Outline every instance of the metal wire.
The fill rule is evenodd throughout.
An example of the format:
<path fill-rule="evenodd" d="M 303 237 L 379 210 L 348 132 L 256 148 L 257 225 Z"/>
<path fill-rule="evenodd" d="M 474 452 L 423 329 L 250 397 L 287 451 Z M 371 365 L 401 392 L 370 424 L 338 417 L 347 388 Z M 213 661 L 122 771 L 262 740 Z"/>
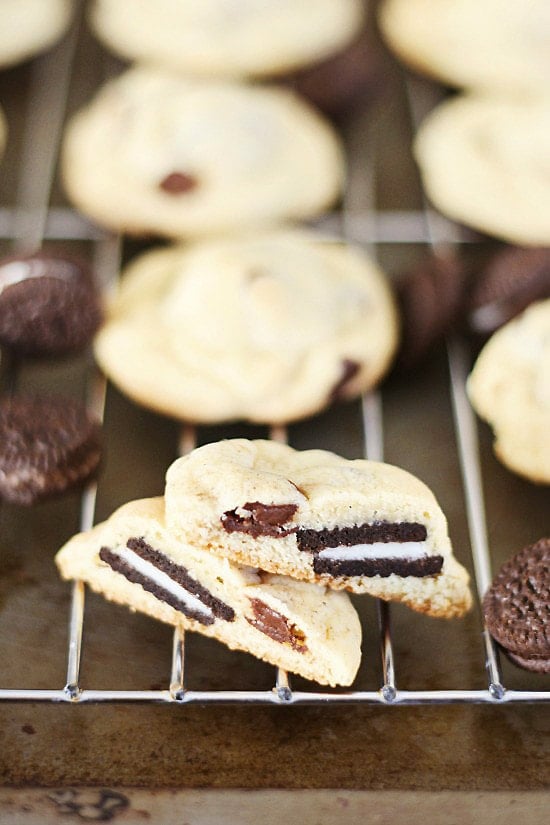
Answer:
<path fill-rule="evenodd" d="M 66 686 L 58 689 L 0 689 L 0 701 L 41 702 L 102 702 L 268 704 L 282 705 L 371 703 L 389 706 L 426 704 L 473 703 L 498 704 L 550 701 L 550 691 L 505 690 L 501 680 L 497 651 L 487 631 L 485 637 L 489 679 L 487 689 L 403 691 L 396 686 L 395 661 L 391 636 L 390 606 L 378 601 L 383 685 L 376 691 L 292 691 L 287 672 L 278 668 L 272 690 L 239 690 L 193 691 L 185 687 L 185 633 L 181 627 L 174 630 L 169 686 L 166 690 L 94 690 L 82 688 L 79 680 L 84 623 L 85 589 L 81 581 L 73 584 L 69 626 Z M 0 237 L 12 237 L 18 246 L 38 247 L 44 237 L 93 240 L 96 269 L 106 292 L 116 280 L 121 258 L 121 240 L 101 232 L 70 209 L 48 209 L 49 196 L 77 35 L 77 24 L 56 58 L 54 52 L 37 63 L 28 112 L 41 105 L 38 99 L 46 86 L 55 86 L 54 98 L 49 98 L 49 134 L 41 132 L 43 168 L 34 183 L 22 177 L 16 210 L 0 209 Z M 327 217 L 326 226 L 337 226 L 346 240 L 363 242 L 374 255 L 378 243 L 430 243 L 434 248 L 473 241 L 475 237 L 437 215 L 425 205 L 424 211 L 377 212 L 374 198 L 375 182 L 375 162 L 365 165 L 363 157 L 355 161 L 356 170 L 362 169 L 362 206 L 348 195 L 342 214 Z M 482 596 L 491 578 L 475 420 L 464 391 L 468 356 L 460 342 L 453 339 L 448 346 L 451 392 L 478 593 Z M 361 404 L 366 458 L 383 461 L 383 419 L 381 393 L 372 391 L 363 398 Z M 106 391 L 105 380 L 93 372 L 90 379 L 89 406 L 97 418 L 103 419 Z M 94 482 L 86 488 L 81 501 L 80 530 L 88 530 L 93 526 L 97 488 Z M 181 456 L 194 448 L 198 439 L 195 426 L 185 425 L 179 435 L 178 451 Z M 29 159 L 42 119 L 30 114 L 24 143 Z M 424 104 L 417 92 L 409 85 L 409 100 L 415 128 Z M 273 425 L 268 433 L 272 439 L 286 444 L 288 437 L 286 426 Z"/>

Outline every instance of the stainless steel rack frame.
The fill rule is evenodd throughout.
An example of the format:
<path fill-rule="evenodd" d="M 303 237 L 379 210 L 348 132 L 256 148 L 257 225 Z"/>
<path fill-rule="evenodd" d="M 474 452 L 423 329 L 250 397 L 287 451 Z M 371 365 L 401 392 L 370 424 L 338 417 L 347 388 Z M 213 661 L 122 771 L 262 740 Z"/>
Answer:
<path fill-rule="evenodd" d="M 402 689 L 397 685 L 394 648 L 392 641 L 390 604 L 378 603 L 379 640 L 383 679 L 378 690 L 326 692 L 319 690 L 293 690 L 287 673 L 277 669 L 271 690 L 192 690 L 186 688 L 184 631 L 174 631 L 172 659 L 166 690 L 94 690 L 80 686 L 81 651 L 84 626 L 85 586 L 77 581 L 73 587 L 69 627 L 66 684 L 50 689 L 0 689 L 1 702 L 58 702 L 73 703 L 108 702 L 206 703 L 269 703 L 278 705 L 352 703 L 372 703 L 390 706 L 425 704 L 464 703 L 500 704 L 550 701 L 550 690 L 508 690 L 502 680 L 498 651 L 486 628 L 483 632 L 487 685 L 481 689 L 419 690 Z M 106 290 L 115 283 L 121 260 L 122 239 L 104 234 L 69 208 L 48 208 L 80 25 L 78 18 L 72 30 L 59 47 L 34 62 L 23 143 L 16 206 L 0 208 L 0 237 L 12 239 L 14 248 L 39 248 L 44 239 L 86 240 L 93 244 L 96 271 Z M 378 244 L 424 243 L 434 247 L 469 243 L 476 237 L 441 217 L 427 206 L 421 211 L 377 211 L 374 194 L 375 159 L 361 157 L 354 165 L 361 165 L 364 185 L 361 208 L 356 208 L 349 194 L 340 213 L 326 218 L 325 225 L 339 228 L 343 238 L 363 243 L 375 255 Z M 482 596 L 492 579 L 476 424 L 465 393 L 465 382 L 470 366 L 466 348 L 458 336 L 446 342 L 456 441 L 459 455 L 478 597 Z M 362 399 L 362 423 L 367 459 L 383 460 L 382 393 L 373 391 Z M 433 101 L 426 100 L 417 82 L 406 81 L 413 130 Z M 92 370 L 89 379 L 89 405 L 95 416 L 102 417 L 107 389 L 103 378 Z M 87 530 L 93 526 L 97 488 L 95 482 L 84 491 L 81 501 L 80 530 Z M 191 450 L 197 440 L 194 427 L 183 427 L 179 444 L 181 454 Z M 285 441 L 287 434 L 284 427 L 272 427 L 271 438 Z M 4 383 L 16 384 L 17 374 L 3 377 Z M 365 197 L 371 201 L 365 210 Z"/>

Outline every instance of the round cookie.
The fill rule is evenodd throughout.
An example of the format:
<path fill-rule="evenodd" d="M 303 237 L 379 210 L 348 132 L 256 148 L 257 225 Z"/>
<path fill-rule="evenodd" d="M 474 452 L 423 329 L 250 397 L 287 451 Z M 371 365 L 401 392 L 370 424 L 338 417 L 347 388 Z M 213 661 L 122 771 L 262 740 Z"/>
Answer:
<path fill-rule="evenodd" d="M 382 273 L 360 250 L 300 230 L 283 230 L 258 235 L 215 240 L 184 247 L 156 250 L 137 259 L 126 272 L 106 323 L 96 338 L 95 351 L 99 364 L 116 385 L 138 402 L 179 419 L 211 422 L 243 418 L 264 423 L 284 422 L 314 414 L 337 398 L 353 398 L 377 382 L 386 370 L 396 345 L 396 315 L 390 291 Z"/>
<path fill-rule="evenodd" d="M 416 138 L 414 149 L 427 195 L 441 212 L 451 218 L 488 234 L 522 245 L 548 245 L 550 238 L 550 179 L 545 171 L 550 165 L 550 99 L 530 103 L 517 100 L 470 95 L 456 98 L 437 107 L 422 124 Z"/>
<path fill-rule="evenodd" d="M 292 0 L 162 0 L 96 0 L 91 10 L 91 23 L 97 34 L 108 47 L 125 58 L 163 66 L 186 73 L 221 77 L 262 76 L 284 73 L 324 58 L 343 48 L 359 30 L 363 19 L 364 5 L 362 0 L 308 0 L 304 3 Z"/>
<path fill-rule="evenodd" d="M 13 503 L 27 505 L 63 493 L 68 489 L 79 485 L 93 476 L 99 466 L 101 453 L 100 426 L 89 418 L 84 406 L 76 401 L 65 398 L 19 395 L 4 397 L 0 402 L 0 498 Z"/>
<path fill-rule="evenodd" d="M 418 71 L 438 79 L 449 85 L 500 92 L 525 93 L 529 92 L 546 93 L 550 79 L 550 4 L 545 0 L 416 0 L 384 0 L 379 10 L 379 21 L 382 32 L 388 44 L 398 57 Z"/>
<path fill-rule="evenodd" d="M 511 660 L 522 667 L 537 672 L 550 673 L 550 538 L 543 538 L 534 544 L 526 547 L 503 565 L 483 599 L 483 614 L 490 633 L 503 648 Z"/>
<path fill-rule="evenodd" d="M 3 0 L 0 4 L 0 68 L 12 65 L 25 60 L 47 49 L 57 41 L 69 25 L 73 8 L 72 0 Z"/>
<path fill-rule="evenodd" d="M 467 319 L 469 328 L 480 335 L 490 334 L 517 315 L 535 301 L 550 297 L 550 247 L 535 247 L 529 248 L 505 247 L 492 257 L 486 267 L 477 276 L 471 287 L 467 309 Z"/>
<path fill-rule="evenodd" d="M 90 270 L 83 262 L 64 255 L 42 251 L 31 255 L 6 258 L 0 261 L 0 344 L 15 353 L 28 356 L 60 355 L 80 350 L 88 344 L 101 321 L 99 298 Z"/>
<path fill-rule="evenodd" d="M 285 219 L 310 217 L 326 208 L 340 193 L 344 176 L 343 155 L 336 133 L 316 112 L 287 89 L 251 87 L 237 82 L 195 80 L 148 68 L 134 68 L 105 86 L 94 100 L 73 119 L 66 134 L 62 160 L 66 191 L 77 207 L 108 228 L 135 233 L 155 233 L 172 237 L 193 236 L 260 226 Z"/>
<path fill-rule="evenodd" d="M 536 482 L 550 484 L 550 299 L 535 304 L 495 333 L 482 350 L 468 381 L 468 393 L 472 404 L 480 416 L 488 421 L 494 429 L 496 454 L 510 469 Z"/>

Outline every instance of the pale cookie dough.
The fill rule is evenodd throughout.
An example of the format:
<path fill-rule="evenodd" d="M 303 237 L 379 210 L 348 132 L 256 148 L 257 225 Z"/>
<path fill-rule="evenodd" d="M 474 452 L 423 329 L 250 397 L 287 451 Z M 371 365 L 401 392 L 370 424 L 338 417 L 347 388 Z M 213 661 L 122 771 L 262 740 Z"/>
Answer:
<path fill-rule="evenodd" d="M 550 245 L 550 139 L 550 98 L 532 103 L 470 95 L 456 98 L 436 108 L 421 125 L 415 144 L 415 155 L 419 164 L 426 193 L 438 209 L 447 216 L 488 234 L 522 245 Z"/>
<path fill-rule="evenodd" d="M 134 501 L 119 509 L 105 522 L 88 532 L 75 535 L 57 554 L 56 562 L 63 579 L 83 579 L 90 587 L 110 600 L 169 624 L 216 638 L 232 649 L 247 651 L 259 658 L 321 684 L 348 685 L 352 683 L 360 663 L 361 626 L 358 617 L 347 596 L 316 586 L 265 573 L 253 568 L 234 565 L 224 559 L 217 558 L 192 545 L 176 541 L 165 529 L 163 498 Z"/>
<path fill-rule="evenodd" d="M 0 68 L 12 65 L 25 60 L 47 49 L 57 41 L 69 25 L 73 8 L 72 0 L 0 0 Z"/>
<path fill-rule="evenodd" d="M 280 230 L 268 233 L 216 240 L 154 251 L 137 258 L 122 277 L 120 290 L 111 306 L 106 323 L 96 339 L 95 350 L 98 363 L 114 383 L 137 402 L 179 419 L 210 423 L 241 418 L 264 423 L 280 423 L 313 414 L 338 399 L 354 397 L 373 385 L 387 369 L 397 341 L 396 311 L 385 277 L 361 250 L 300 230 Z"/>
<path fill-rule="evenodd" d="M 62 164 L 66 190 L 73 203 L 97 222 L 115 230 L 180 237 L 247 229 L 289 219 L 311 217 L 327 208 L 342 190 L 344 174 L 343 154 L 335 131 L 308 105 L 287 89 L 248 86 L 234 81 L 193 79 L 150 68 L 133 68 L 105 86 L 91 103 L 70 122 L 63 145 Z"/>
<path fill-rule="evenodd" d="M 127 59 L 162 65 L 187 73 L 218 76 L 260 76 L 283 73 L 323 59 L 344 47 L 359 32 L 364 16 L 364 0 L 241 0 L 96 0 L 91 9 L 91 23 L 97 34 L 107 46 Z"/>
<path fill-rule="evenodd" d="M 503 327 L 492 336 L 480 354 L 468 382 L 468 392 L 472 404 L 480 416 L 489 422 L 494 429 L 496 454 L 511 470 L 536 482 L 550 484 L 550 299 L 533 305 L 520 316 Z"/>
<path fill-rule="evenodd" d="M 347 460 L 323 450 L 298 451 L 278 442 L 235 439 L 206 445 L 177 460 L 168 470 L 165 495 L 167 526 L 182 541 L 193 541 L 196 546 L 232 560 L 327 586 L 402 602 L 418 611 L 435 616 L 451 617 L 461 615 L 471 606 L 467 572 L 453 556 L 445 518 L 429 488 L 409 473 L 391 465 L 363 460 Z"/>
<path fill-rule="evenodd" d="M 418 71 L 434 77 L 450 85 L 494 92 L 525 93 L 546 93 L 550 82 L 550 3 L 546 0 L 385 0 L 380 7 L 379 21 L 382 32 L 388 44 L 401 59 Z"/>

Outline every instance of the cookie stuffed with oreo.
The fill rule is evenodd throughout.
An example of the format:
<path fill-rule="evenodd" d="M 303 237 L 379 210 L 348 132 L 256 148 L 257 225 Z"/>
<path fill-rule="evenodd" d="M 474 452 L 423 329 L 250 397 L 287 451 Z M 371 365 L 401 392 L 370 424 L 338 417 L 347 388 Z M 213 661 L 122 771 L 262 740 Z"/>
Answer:
<path fill-rule="evenodd" d="M 546 537 L 523 549 L 503 565 L 483 599 L 483 613 L 488 630 L 503 649 L 512 662 L 528 670 L 540 673 L 550 673 L 550 538 Z"/>

